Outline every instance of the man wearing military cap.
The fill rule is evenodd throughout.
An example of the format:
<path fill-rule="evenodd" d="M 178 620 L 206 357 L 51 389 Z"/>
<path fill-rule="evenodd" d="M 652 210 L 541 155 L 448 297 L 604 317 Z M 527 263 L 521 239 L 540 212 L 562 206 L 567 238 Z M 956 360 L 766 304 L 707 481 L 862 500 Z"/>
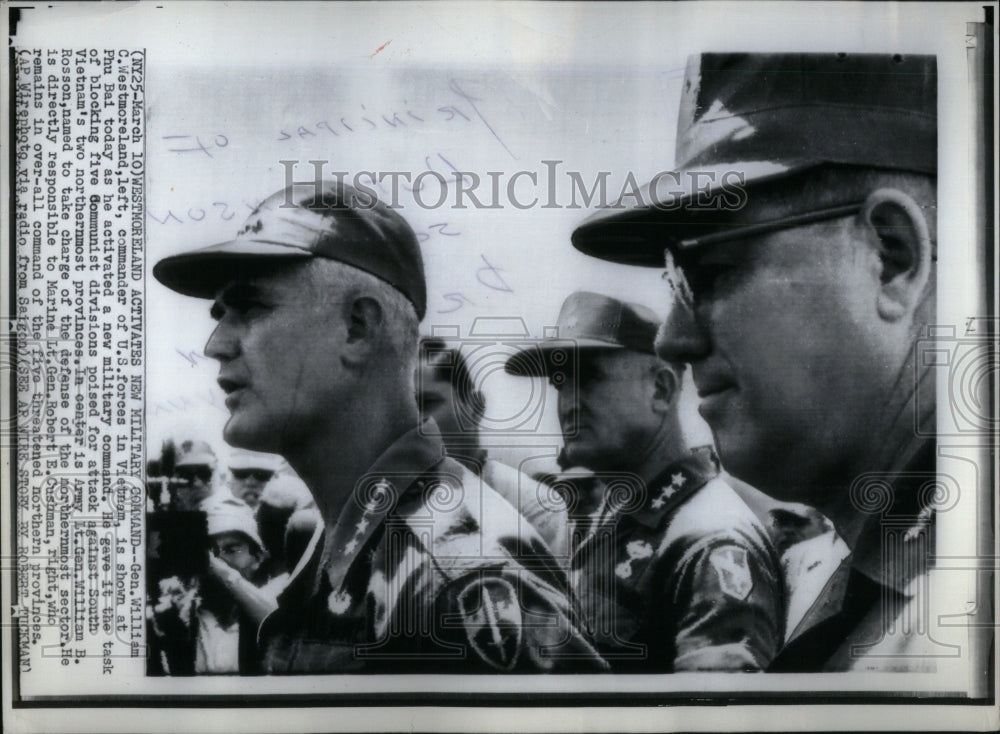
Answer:
<path fill-rule="evenodd" d="M 229 482 L 229 489 L 233 496 L 241 500 L 256 511 L 260 503 L 263 491 L 279 467 L 280 459 L 276 455 L 239 449 L 233 452 L 230 457 L 228 463 L 230 477 Z"/>
<path fill-rule="evenodd" d="M 487 450 L 482 444 L 481 423 L 486 410 L 486 397 L 476 386 L 462 350 L 436 338 L 425 338 L 420 341 L 420 359 L 417 377 L 417 398 L 423 418 L 433 418 L 440 430 L 448 454 L 479 476 L 517 509 L 523 518 L 533 526 L 546 542 L 556 558 L 564 560 L 568 554 L 567 513 L 561 498 L 544 485 L 515 468 L 490 457 Z"/>
<path fill-rule="evenodd" d="M 772 670 L 902 669 L 925 665 L 927 658 L 898 654 L 919 640 L 888 635 L 896 611 L 911 603 L 933 546 L 931 495 L 924 490 L 935 474 L 933 381 L 927 364 L 916 364 L 915 347 L 935 312 L 937 108 L 935 59 L 927 56 L 842 54 L 702 54 L 689 62 L 680 108 L 676 145 L 678 173 L 654 181 L 643 207 L 599 212 L 573 234 L 573 243 L 582 252 L 617 262 L 663 267 L 665 257 L 673 304 L 657 344 L 662 357 L 689 363 L 725 468 L 778 499 L 808 503 L 828 515 L 851 551 L 795 630 Z M 885 504 L 870 501 L 871 491 L 888 493 Z M 698 190 L 676 186 L 698 178 Z M 910 530 L 884 536 L 887 526 Z"/>
<path fill-rule="evenodd" d="M 431 671 L 435 672 L 601 670 L 607 668 L 574 625 L 562 578 L 539 536 L 518 522 L 516 510 L 459 464 L 447 458 L 432 426 L 420 427 L 414 388 L 419 323 L 427 308 L 422 259 L 413 230 L 394 210 L 342 183 L 325 182 L 320 186 L 294 184 L 263 201 L 233 241 L 161 260 L 152 272 L 166 286 L 191 296 L 215 299 L 211 311 L 218 323 L 204 351 L 220 363 L 219 379 L 231 415 L 223 434 L 231 445 L 282 455 L 310 489 L 324 518 L 279 600 L 279 609 L 261 624 L 265 673 L 294 673 Z"/>
<path fill-rule="evenodd" d="M 762 670 L 777 652 L 782 640 L 782 599 L 778 562 L 763 525 L 739 496 L 720 477 L 711 448 L 688 449 L 677 410 L 683 367 L 660 360 L 653 352 L 659 317 L 648 308 L 585 291 L 569 295 L 558 316 L 558 336 L 511 356 L 505 368 L 514 375 L 546 375 L 558 391 L 559 418 L 565 441 L 564 453 L 567 463 L 593 470 L 603 479 L 594 498 L 569 498 L 569 506 L 598 505 L 591 517 L 576 517 L 570 577 L 599 650 L 615 671 L 662 672 L 701 670 Z"/>
<path fill-rule="evenodd" d="M 216 457 L 210 446 L 204 441 L 188 440 L 182 442 L 178 456 L 174 466 L 174 477 L 175 485 L 171 504 L 174 509 L 189 511 L 200 510 L 213 496 L 213 478 L 217 463 Z"/>

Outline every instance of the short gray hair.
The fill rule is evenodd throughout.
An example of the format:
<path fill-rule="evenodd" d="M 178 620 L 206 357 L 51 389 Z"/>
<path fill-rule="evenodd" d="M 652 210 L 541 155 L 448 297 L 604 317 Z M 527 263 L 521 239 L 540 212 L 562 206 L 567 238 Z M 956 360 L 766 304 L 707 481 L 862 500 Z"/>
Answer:
<path fill-rule="evenodd" d="M 937 246 L 937 186 L 936 177 L 929 174 L 866 167 L 839 165 L 825 165 L 777 181 L 748 192 L 749 201 L 757 201 L 788 214 L 803 207 L 818 208 L 840 204 L 853 200 L 862 201 L 874 190 L 887 187 L 897 188 L 910 194 L 925 213 L 931 239 L 936 254 Z"/>
<path fill-rule="evenodd" d="M 315 257 L 302 265 L 308 286 L 313 289 L 318 302 L 323 303 L 333 300 L 352 299 L 363 296 L 371 298 L 379 303 L 383 310 L 385 330 L 383 346 L 389 356 L 404 364 L 415 365 L 419 338 L 419 322 L 414 305 L 399 291 L 387 282 L 365 271 L 332 259 Z"/>

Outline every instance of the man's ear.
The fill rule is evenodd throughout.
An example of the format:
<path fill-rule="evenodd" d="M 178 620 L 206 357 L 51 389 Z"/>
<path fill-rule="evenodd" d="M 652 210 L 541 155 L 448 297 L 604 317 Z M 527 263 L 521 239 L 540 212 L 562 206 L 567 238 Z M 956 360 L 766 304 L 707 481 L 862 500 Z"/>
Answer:
<path fill-rule="evenodd" d="M 892 188 L 874 190 L 866 199 L 861 214 L 870 242 L 876 253 L 880 267 L 880 286 L 877 296 L 877 307 L 880 317 L 887 321 L 897 321 L 913 311 L 919 303 L 930 275 L 933 250 L 928 224 L 921 206 L 908 193 Z"/>
<path fill-rule="evenodd" d="M 375 352 L 384 325 L 385 315 L 382 305 L 375 299 L 365 296 L 358 296 L 345 303 L 345 318 L 347 322 L 347 337 L 342 354 L 343 362 L 350 366 L 364 365 Z"/>
<path fill-rule="evenodd" d="M 655 368 L 654 375 L 653 411 L 657 413 L 666 413 L 678 398 L 681 384 L 678 372 L 668 364 L 664 364 Z"/>

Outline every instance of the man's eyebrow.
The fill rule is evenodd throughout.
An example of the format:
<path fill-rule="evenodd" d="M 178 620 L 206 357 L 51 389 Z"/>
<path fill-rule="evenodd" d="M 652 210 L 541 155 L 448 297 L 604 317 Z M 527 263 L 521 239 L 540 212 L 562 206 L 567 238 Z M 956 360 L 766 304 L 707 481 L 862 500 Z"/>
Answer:
<path fill-rule="evenodd" d="M 211 308 L 210 313 L 213 319 L 217 320 L 221 318 L 224 312 L 223 306 L 237 306 L 250 300 L 262 297 L 262 290 L 257 286 L 253 284 L 245 282 L 236 282 L 225 287 L 215 300 Z"/>

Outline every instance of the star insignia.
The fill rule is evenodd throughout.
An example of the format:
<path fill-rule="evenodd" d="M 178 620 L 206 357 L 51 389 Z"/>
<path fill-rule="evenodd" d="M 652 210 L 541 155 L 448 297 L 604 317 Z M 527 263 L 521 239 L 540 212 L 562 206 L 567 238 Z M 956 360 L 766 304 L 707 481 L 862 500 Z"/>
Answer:
<path fill-rule="evenodd" d="M 346 553 L 352 553 L 357 546 L 357 539 L 352 539 L 346 544 L 344 549 Z"/>
<path fill-rule="evenodd" d="M 367 518 L 362 518 L 355 526 L 357 530 L 358 534 L 364 533 L 369 526 L 369 522 Z"/>
<path fill-rule="evenodd" d="M 651 504 L 652 509 L 661 509 L 669 499 L 678 491 L 677 488 L 671 485 L 662 487 L 661 494 L 652 501 Z"/>
<path fill-rule="evenodd" d="M 682 473 L 679 472 L 672 475 L 671 480 L 672 485 L 679 488 L 683 486 L 687 482 L 687 477 Z"/>

